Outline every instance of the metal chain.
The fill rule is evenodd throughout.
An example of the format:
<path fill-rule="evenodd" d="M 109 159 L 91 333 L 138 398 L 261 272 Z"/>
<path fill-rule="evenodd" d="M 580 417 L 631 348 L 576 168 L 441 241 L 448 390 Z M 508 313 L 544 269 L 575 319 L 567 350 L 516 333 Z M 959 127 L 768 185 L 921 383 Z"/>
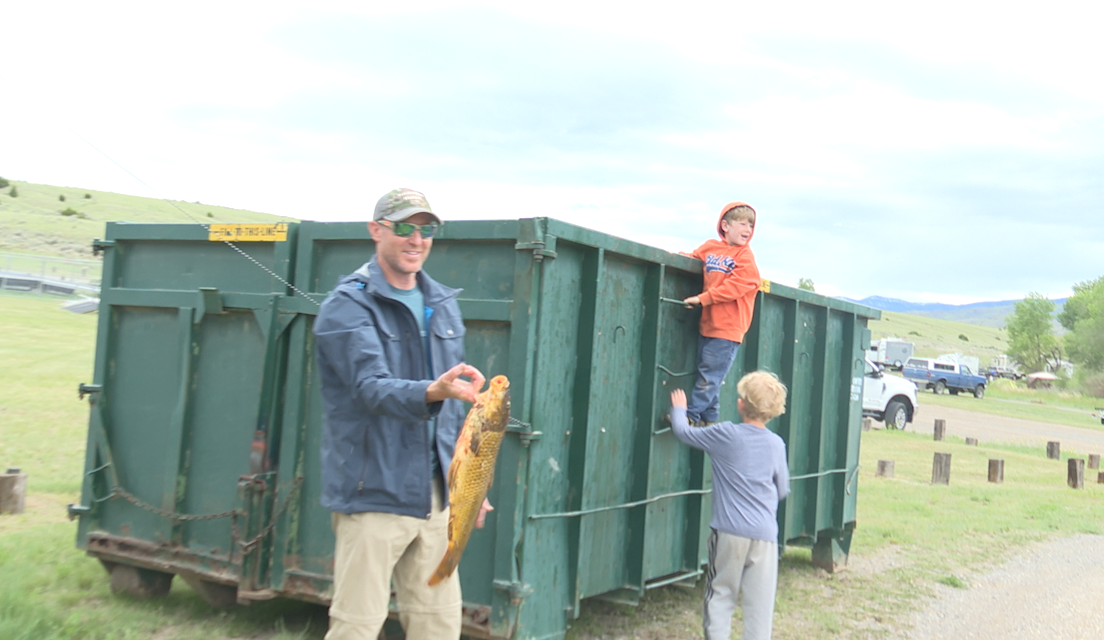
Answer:
<path fill-rule="evenodd" d="M 272 515 L 271 520 L 258 534 L 248 540 L 240 540 L 238 543 L 242 550 L 243 555 L 249 552 L 266 536 L 273 530 L 277 523 L 278 518 L 288 507 L 301 486 L 304 478 L 301 476 L 296 476 L 293 480 L 291 489 L 285 498 L 282 505 L 279 505 Z M 236 539 L 242 537 L 237 526 L 237 519 L 232 520 L 232 536 Z"/>
<path fill-rule="evenodd" d="M 138 507 L 142 509 L 156 514 L 168 519 L 180 521 L 201 521 L 219 519 L 239 515 L 239 511 L 236 509 L 214 514 L 202 515 L 182 514 L 165 510 L 154 506 L 144 502 L 120 487 L 116 487 L 112 489 L 110 498 L 121 497 Z"/>
<path fill-rule="evenodd" d="M 532 425 L 528 424 L 517 419 L 511 416 L 508 422 L 508 426 L 517 426 L 524 427 L 528 431 L 532 431 Z"/>

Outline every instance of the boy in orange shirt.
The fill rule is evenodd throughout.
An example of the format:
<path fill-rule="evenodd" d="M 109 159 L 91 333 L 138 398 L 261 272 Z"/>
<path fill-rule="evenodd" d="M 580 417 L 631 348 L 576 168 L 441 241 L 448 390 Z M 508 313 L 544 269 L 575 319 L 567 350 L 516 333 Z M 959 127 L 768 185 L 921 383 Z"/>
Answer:
<path fill-rule="evenodd" d="M 756 296 L 760 285 L 760 275 L 749 245 L 754 232 L 756 213 L 751 206 L 739 201 L 726 204 L 722 209 L 717 228 L 720 240 L 708 240 L 690 255 L 703 261 L 704 292 L 683 300 L 689 306 L 702 305 L 697 357 L 697 379 L 688 404 L 687 417 L 691 425 L 713 424 L 719 420 L 719 396 L 721 385 L 733 363 L 744 336 L 752 320 Z"/>

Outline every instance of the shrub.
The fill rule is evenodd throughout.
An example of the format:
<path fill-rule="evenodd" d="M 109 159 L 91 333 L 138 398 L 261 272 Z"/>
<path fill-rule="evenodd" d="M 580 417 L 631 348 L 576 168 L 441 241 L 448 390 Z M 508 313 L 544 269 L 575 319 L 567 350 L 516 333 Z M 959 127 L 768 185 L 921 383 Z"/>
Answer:
<path fill-rule="evenodd" d="M 10 182 L 7 180 L 0 177 L 0 188 L 5 188 L 9 186 Z"/>
<path fill-rule="evenodd" d="M 921 337 L 921 334 L 918 332 L 914 330 L 908 332 L 908 335 L 913 335 L 919 337 Z"/>
<path fill-rule="evenodd" d="M 963 341 L 969 341 L 969 338 L 964 334 L 959 334 L 958 339 L 959 339 Z"/>
<path fill-rule="evenodd" d="M 70 207 L 68 207 L 61 211 L 60 214 L 67 217 L 71 216 L 75 216 L 79 215 L 79 212 Z"/>
<path fill-rule="evenodd" d="M 207 214 L 206 214 L 208 218 L 213 218 L 213 214 L 211 212 L 207 212 Z"/>
<path fill-rule="evenodd" d="M 64 195 L 62 194 L 60 195 L 59 196 L 59 201 L 64 202 L 65 202 L 66 199 Z"/>
<path fill-rule="evenodd" d="M 84 196 L 85 199 L 91 199 L 92 197 L 90 193 L 85 193 Z"/>
<path fill-rule="evenodd" d="M 1088 394 L 1098 398 L 1104 398 L 1104 373 L 1094 373 L 1096 374 L 1087 375 L 1084 380 L 1084 391 Z"/>
<path fill-rule="evenodd" d="M 9 192 L 9 196 L 14 198 L 19 196 L 17 188 L 15 185 L 12 185 L 10 190 Z"/>

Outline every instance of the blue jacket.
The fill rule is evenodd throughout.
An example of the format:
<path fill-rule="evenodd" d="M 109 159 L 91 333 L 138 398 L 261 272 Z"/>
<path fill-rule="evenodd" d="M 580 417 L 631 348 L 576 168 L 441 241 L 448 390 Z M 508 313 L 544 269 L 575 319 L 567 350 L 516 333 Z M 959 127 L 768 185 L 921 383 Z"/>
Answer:
<path fill-rule="evenodd" d="M 465 331 L 456 298 L 460 291 L 437 283 L 423 271 L 417 274 L 426 308 L 433 311 L 427 322 L 433 371 L 427 371 L 427 361 L 415 317 L 403 303 L 393 298 L 375 256 L 353 274 L 343 278 L 322 304 L 313 326 L 325 419 L 321 445 L 322 481 L 322 506 L 340 513 L 383 512 L 425 518 L 431 513 L 431 464 L 429 435 L 426 424 L 430 417 L 437 416 L 436 446 L 441 468 L 447 472 L 464 417 L 463 402 L 452 399 L 427 405 L 425 395 L 428 385 L 445 371 L 463 361 Z"/>

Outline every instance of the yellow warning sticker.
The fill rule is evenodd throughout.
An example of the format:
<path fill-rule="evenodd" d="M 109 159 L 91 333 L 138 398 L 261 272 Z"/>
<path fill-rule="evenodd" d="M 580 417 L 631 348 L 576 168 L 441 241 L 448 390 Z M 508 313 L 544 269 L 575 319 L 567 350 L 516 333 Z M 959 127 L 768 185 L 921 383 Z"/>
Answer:
<path fill-rule="evenodd" d="M 761 279 L 759 290 L 765 293 L 770 293 L 771 285 L 771 281 L 767 279 Z"/>
<path fill-rule="evenodd" d="M 278 223 L 274 224 L 213 224 L 209 226 L 209 241 L 252 242 L 282 242 L 287 240 L 287 223 Z"/>

